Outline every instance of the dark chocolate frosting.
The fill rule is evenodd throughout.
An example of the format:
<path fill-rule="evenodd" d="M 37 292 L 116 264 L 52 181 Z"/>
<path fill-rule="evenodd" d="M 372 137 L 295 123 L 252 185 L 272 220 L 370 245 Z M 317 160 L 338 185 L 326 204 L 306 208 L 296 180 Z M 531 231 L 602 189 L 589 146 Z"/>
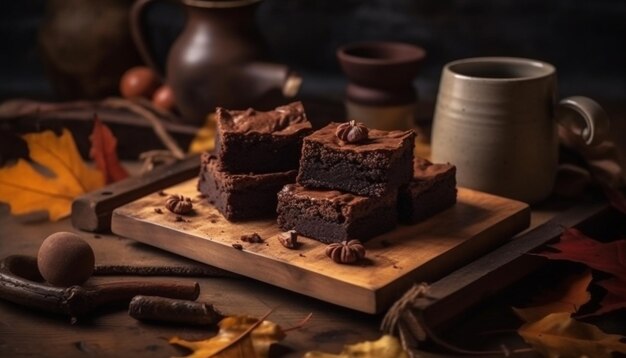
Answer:
<path fill-rule="evenodd" d="M 413 180 L 417 181 L 421 181 L 434 179 L 436 180 L 447 173 L 452 170 L 456 171 L 456 167 L 453 165 L 448 163 L 442 164 L 438 163 L 434 164 L 424 158 L 414 157 L 414 169 Z"/>
<path fill-rule="evenodd" d="M 292 195 L 305 197 L 310 200 L 320 200 L 352 205 L 354 205 L 368 199 L 368 197 L 356 195 L 335 190 L 324 190 L 308 189 L 303 186 L 296 184 L 289 184 L 282 188 L 282 191 L 291 193 Z"/>
<path fill-rule="evenodd" d="M 370 197 L 360 196 L 335 190 L 324 190 L 310 189 L 298 184 L 287 184 L 278 195 L 288 195 L 299 201 L 306 203 L 305 205 L 312 205 L 312 210 L 319 210 L 324 216 L 331 212 L 335 212 L 340 213 L 347 218 L 363 215 L 382 206 L 395 206 L 397 192 L 393 192 L 383 197 Z"/>
<path fill-rule="evenodd" d="M 287 105 L 278 107 L 273 110 L 264 112 L 255 110 L 251 108 L 244 110 L 229 110 L 222 108 L 217 108 L 218 123 L 223 131 L 229 132 L 246 133 L 258 133 L 280 135 L 286 135 L 313 128 L 308 120 L 301 102 L 294 102 Z"/>
<path fill-rule="evenodd" d="M 332 122 L 323 128 L 306 137 L 305 140 L 313 140 L 324 144 L 328 147 L 335 149 L 356 151 L 354 152 L 382 150 L 395 150 L 402 147 L 403 143 L 408 137 L 412 140 L 416 137 L 413 130 L 403 131 L 387 131 L 372 129 L 369 130 L 367 139 L 357 143 L 347 143 L 342 141 L 335 135 L 336 129 L 341 123 Z"/>

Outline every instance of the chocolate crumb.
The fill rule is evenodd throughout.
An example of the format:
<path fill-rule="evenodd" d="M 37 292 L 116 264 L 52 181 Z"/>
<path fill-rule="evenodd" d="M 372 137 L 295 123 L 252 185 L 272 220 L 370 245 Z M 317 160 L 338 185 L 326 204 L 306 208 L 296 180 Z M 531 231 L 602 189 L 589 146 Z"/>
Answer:
<path fill-rule="evenodd" d="M 302 257 L 306 257 L 304 254 L 300 253 L 299 256 Z"/>
<path fill-rule="evenodd" d="M 232 247 L 238 250 L 243 250 L 243 246 L 241 244 L 235 243 L 231 245 L 233 246 Z"/>
<path fill-rule="evenodd" d="M 296 249 L 298 246 L 297 237 L 298 237 L 297 233 L 293 230 L 283 233 L 281 233 L 278 237 L 279 242 L 285 247 L 289 249 Z"/>
<path fill-rule="evenodd" d="M 158 195 L 161 196 L 167 196 L 168 194 L 162 190 L 158 192 Z"/>
<path fill-rule="evenodd" d="M 245 242 L 252 243 L 263 243 L 264 241 L 262 237 L 257 233 L 251 233 L 253 234 L 242 235 L 240 238 L 240 240 Z"/>
<path fill-rule="evenodd" d="M 211 219 L 210 221 L 213 225 L 214 224 L 217 222 L 215 219 Z"/>
<path fill-rule="evenodd" d="M 178 222 L 185 222 L 185 219 L 181 216 L 177 215 L 179 216 L 176 216 L 175 221 Z"/>
<path fill-rule="evenodd" d="M 395 269 L 398 269 L 399 267 L 395 264 L 394 263 L 392 267 Z"/>
<path fill-rule="evenodd" d="M 161 208 L 154 208 L 154 211 L 159 214 L 162 214 L 163 212 Z"/>
<path fill-rule="evenodd" d="M 96 239 L 100 239 L 102 237 L 99 235 L 94 235 L 93 237 Z"/>
<path fill-rule="evenodd" d="M 180 214 L 182 215 L 190 213 L 193 209 L 193 205 L 190 198 L 186 197 L 182 195 L 172 195 L 166 200 L 165 206 L 168 210 L 176 214 Z"/>

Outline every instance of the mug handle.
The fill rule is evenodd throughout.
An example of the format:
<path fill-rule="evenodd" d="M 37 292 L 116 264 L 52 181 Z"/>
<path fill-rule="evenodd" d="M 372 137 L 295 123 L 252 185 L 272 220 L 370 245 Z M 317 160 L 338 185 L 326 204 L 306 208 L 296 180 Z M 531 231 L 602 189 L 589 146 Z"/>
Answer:
<path fill-rule="evenodd" d="M 605 140 L 608 134 L 610 122 L 606 111 L 595 101 L 587 97 L 581 96 L 573 96 L 562 99 L 559 103 L 559 107 L 557 111 L 557 120 L 560 125 L 581 137 L 585 144 L 590 146 L 598 144 Z M 581 126 L 580 117 L 584 120 L 584 126 Z"/>
<path fill-rule="evenodd" d="M 164 70 L 158 66 L 157 62 L 153 54 L 148 47 L 142 24 L 143 14 L 148 7 L 157 0 L 138 0 L 132 5 L 130 15 L 130 28 L 133 41 L 141 57 L 150 68 L 162 77 L 164 77 Z"/>

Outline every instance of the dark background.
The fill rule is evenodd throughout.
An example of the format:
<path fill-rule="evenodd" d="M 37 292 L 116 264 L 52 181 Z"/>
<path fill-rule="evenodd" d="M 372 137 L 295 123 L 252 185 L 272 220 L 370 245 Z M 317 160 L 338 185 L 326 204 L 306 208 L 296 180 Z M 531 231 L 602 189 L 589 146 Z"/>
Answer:
<path fill-rule="evenodd" d="M 429 53 L 417 83 L 422 98 L 434 98 L 442 65 L 451 60 L 473 56 L 502 55 L 535 58 L 553 63 L 558 67 L 561 95 L 582 94 L 613 101 L 626 99 L 626 2 L 622 0 L 596 0 L 592 1 L 552 0 L 509 1 L 483 0 L 319 0 L 315 1 L 265 0 L 259 8 L 257 20 L 274 58 L 291 65 L 305 75 L 303 91 L 307 94 L 341 97 L 345 82 L 335 61 L 335 49 L 341 44 L 362 40 L 397 40 L 422 45 Z M 46 79 L 37 46 L 37 32 L 45 11 L 46 1 L 38 0 L 0 1 L 0 99 L 21 96 L 48 99 L 55 98 L 52 88 Z M 164 58 L 170 41 L 175 38 L 185 18 L 178 5 L 170 3 L 155 8 L 148 16 L 159 57 Z"/>

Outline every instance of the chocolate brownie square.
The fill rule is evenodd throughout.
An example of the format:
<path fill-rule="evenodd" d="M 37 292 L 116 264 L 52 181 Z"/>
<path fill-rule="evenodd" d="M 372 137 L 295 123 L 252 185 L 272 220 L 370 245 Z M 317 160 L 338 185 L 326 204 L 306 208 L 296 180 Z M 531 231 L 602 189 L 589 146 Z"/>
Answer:
<path fill-rule="evenodd" d="M 312 188 L 339 190 L 365 196 L 382 196 L 409 182 L 412 176 L 412 165 L 415 134 L 412 130 L 406 131 L 386 131 L 371 129 L 366 140 L 358 143 L 346 143 L 340 140 L 335 134 L 338 123 L 332 123 L 304 138 L 300 163 L 300 169 L 297 180 L 299 184 Z"/>
<path fill-rule="evenodd" d="M 276 214 L 277 194 L 284 185 L 294 182 L 297 174 L 296 170 L 275 173 L 255 174 L 233 174 L 217 170 L 217 158 L 205 153 L 202 157 L 200 174 L 198 184 L 198 189 L 212 205 L 216 207 L 225 218 L 232 221 L 272 217 Z"/>
<path fill-rule="evenodd" d="M 363 241 L 393 229 L 397 223 L 396 203 L 397 199 L 396 191 L 382 197 L 370 197 L 360 196 L 333 190 L 319 190 L 309 189 L 297 184 L 291 184 L 284 187 L 278 194 L 277 221 L 280 228 L 284 230 L 294 230 L 298 233 L 325 243 L 339 242 L 354 239 Z"/>
<path fill-rule="evenodd" d="M 409 184 L 401 188 L 399 192 L 398 203 L 399 214 L 401 221 L 409 223 L 415 223 L 443 210 L 454 205 L 457 199 L 456 178 L 456 166 L 449 164 L 434 164 L 424 159 L 416 157 L 414 163 L 414 171 L 413 178 Z"/>
<path fill-rule="evenodd" d="M 217 108 L 217 125 L 216 154 L 219 159 L 217 164 L 219 170 L 234 173 L 265 173 L 280 172 L 299 168 L 298 166 L 303 138 L 312 132 L 312 127 L 306 116 L 301 102 L 296 102 L 265 112 L 257 111 L 252 108 L 242 111 Z"/>

